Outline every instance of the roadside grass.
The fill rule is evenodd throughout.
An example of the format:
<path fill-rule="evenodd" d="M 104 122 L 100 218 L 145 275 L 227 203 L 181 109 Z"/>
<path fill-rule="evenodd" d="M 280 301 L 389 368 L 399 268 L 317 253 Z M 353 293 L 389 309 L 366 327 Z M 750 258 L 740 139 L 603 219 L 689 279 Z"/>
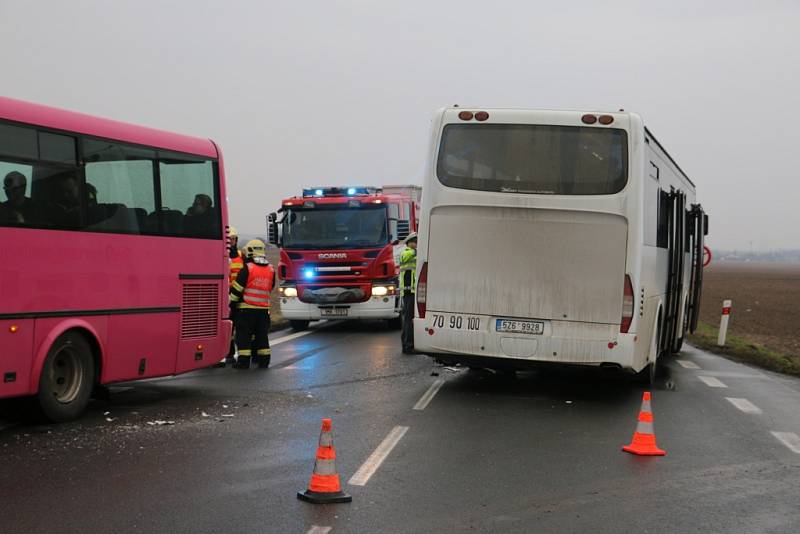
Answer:
<path fill-rule="evenodd" d="M 769 370 L 795 376 L 800 376 L 800 359 L 779 353 L 760 344 L 752 342 L 743 337 L 727 335 L 726 346 L 722 347 L 717 346 L 717 342 L 719 329 L 700 322 L 695 333 L 689 335 L 688 340 L 691 344 L 704 350 L 724 356 L 732 360 L 757 366 Z"/>

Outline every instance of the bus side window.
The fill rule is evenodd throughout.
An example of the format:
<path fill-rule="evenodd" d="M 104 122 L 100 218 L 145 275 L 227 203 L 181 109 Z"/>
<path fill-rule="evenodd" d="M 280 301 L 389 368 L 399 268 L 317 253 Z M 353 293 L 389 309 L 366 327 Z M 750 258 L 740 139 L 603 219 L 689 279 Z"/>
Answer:
<path fill-rule="evenodd" d="M 217 172 L 214 164 L 211 160 L 195 159 L 185 155 L 159 153 L 159 168 L 161 187 L 162 215 L 166 227 L 187 237 L 212 238 L 221 238 L 221 230 Z M 176 211 L 182 214 L 182 219 L 179 224 L 174 214 Z"/>
<path fill-rule="evenodd" d="M 669 197 L 669 193 L 659 189 L 658 192 L 659 197 L 658 202 L 658 213 L 657 236 L 656 246 L 660 248 L 668 248 L 668 243 L 669 239 L 668 232 L 668 219 L 670 206 Z"/>
<path fill-rule="evenodd" d="M 85 166 L 87 209 L 87 229 L 91 230 L 135 234 L 148 232 L 147 214 L 155 211 L 155 195 L 153 161 L 155 157 L 155 151 L 105 141 L 86 139 L 83 144 Z"/>

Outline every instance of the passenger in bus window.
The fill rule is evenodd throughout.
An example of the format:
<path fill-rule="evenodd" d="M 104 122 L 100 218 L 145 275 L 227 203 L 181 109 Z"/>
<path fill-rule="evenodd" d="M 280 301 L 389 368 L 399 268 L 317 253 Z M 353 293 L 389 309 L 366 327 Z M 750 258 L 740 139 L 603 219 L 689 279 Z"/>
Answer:
<path fill-rule="evenodd" d="M 7 174 L 3 181 L 3 187 L 7 200 L 2 205 L 9 214 L 5 217 L 12 220 L 8 222 L 17 222 L 21 224 L 29 224 L 37 222 L 39 211 L 33 200 L 25 196 L 27 185 L 27 178 L 21 173 L 17 171 L 12 171 Z"/>
<path fill-rule="evenodd" d="M 56 227 L 69 228 L 74 228 L 80 226 L 81 218 L 80 185 L 77 178 L 72 171 L 59 174 L 56 176 L 57 184 L 54 190 L 54 197 L 50 206 L 50 217 L 53 223 Z"/>
<path fill-rule="evenodd" d="M 197 194 L 192 205 L 187 210 L 183 225 L 184 234 L 194 236 L 206 236 L 213 235 L 214 231 L 214 214 L 213 203 L 211 197 L 205 194 Z"/>

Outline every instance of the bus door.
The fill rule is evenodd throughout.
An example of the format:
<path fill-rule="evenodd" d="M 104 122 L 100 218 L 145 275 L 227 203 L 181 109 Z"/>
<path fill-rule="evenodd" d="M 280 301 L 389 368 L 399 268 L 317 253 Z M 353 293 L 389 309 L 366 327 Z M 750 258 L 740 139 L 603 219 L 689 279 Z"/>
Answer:
<path fill-rule="evenodd" d="M 680 340 L 683 336 L 683 330 L 680 324 L 686 250 L 686 224 L 687 220 L 686 197 L 682 191 L 674 190 L 668 193 L 664 192 L 662 207 L 666 209 L 667 221 L 668 270 L 667 274 L 666 297 L 662 322 L 661 337 L 659 344 L 660 351 L 667 350 L 674 353 L 680 350 Z"/>
<path fill-rule="evenodd" d="M 688 213 L 688 238 L 691 244 L 691 274 L 689 288 L 689 300 L 685 324 L 685 328 L 692 333 L 696 330 L 700 311 L 700 300 L 702 292 L 702 285 L 704 262 L 704 237 L 708 232 L 708 217 L 700 204 L 693 204 Z"/>

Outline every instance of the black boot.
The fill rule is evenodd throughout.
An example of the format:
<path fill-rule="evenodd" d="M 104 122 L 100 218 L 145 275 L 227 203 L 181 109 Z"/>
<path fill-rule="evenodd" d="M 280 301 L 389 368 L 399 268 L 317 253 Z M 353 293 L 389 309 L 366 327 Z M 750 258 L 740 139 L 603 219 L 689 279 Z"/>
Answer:
<path fill-rule="evenodd" d="M 234 365 L 234 368 L 239 369 L 249 369 L 251 362 L 251 356 L 239 356 L 237 361 Z"/>
<path fill-rule="evenodd" d="M 271 359 L 271 355 L 266 355 L 268 356 L 261 356 L 258 363 L 258 367 L 264 369 L 268 368 L 270 364 Z"/>

